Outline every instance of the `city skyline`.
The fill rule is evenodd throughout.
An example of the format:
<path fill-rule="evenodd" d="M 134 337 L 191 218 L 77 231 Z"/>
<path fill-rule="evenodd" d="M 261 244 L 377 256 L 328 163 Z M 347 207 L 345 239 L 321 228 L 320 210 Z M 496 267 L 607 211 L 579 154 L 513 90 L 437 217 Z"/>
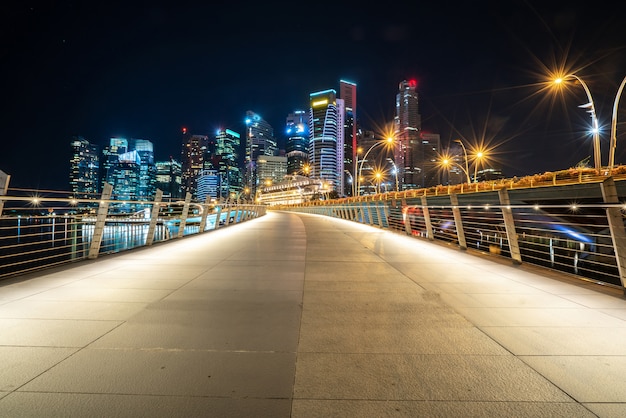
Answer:
<path fill-rule="evenodd" d="M 147 7 L 109 4 L 90 9 L 71 3 L 13 6 L 5 30 L 5 110 L 0 121 L 1 148 L 0 169 L 12 175 L 11 186 L 34 188 L 67 188 L 69 143 L 73 136 L 82 136 L 94 143 L 104 144 L 111 136 L 152 140 L 158 161 L 181 155 L 180 131 L 184 126 L 194 133 L 211 135 L 221 127 L 243 133 L 246 110 L 257 112 L 273 126 L 282 141 L 285 117 L 294 110 L 306 110 L 310 92 L 339 88 L 339 79 L 349 80 L 358 86 L 358 121 L 373 131 L 392 121 L 398 82 L 416 78 L 424 133 L 440 134 L 443 149 L 459 137 L 470 143 L 484 141 L 497 146 L 494 155 L 509 176 L 569 168 L 592 153 L 590 139 L 585 130 L 590 117 L 578 107 L 586 101 L 581 87 L 573 85 L 572 94 L 552 104 L 548 92 L 540 92 L 547 70 L 561 65 L 585 79 L 593 93 L 600 124 L 607 129 L 617 87 L 626 73 L 624 18 L 610 11 L 609 3 L 599 2 L 593 10 L 576 3 L 562 6 L 520 1 L 501 3 L 488 1 L 449 7 L 398 2 L 394 7 L 336 7 L 309 15 L 294 7 L 294 16 L 281 16 L 277 9 L 242 2 L 240 14 L 227 6 L 175 7 L 157 2 Z M 624 125 L 619 122 L 616 162 L 626 162 L 621 132 Z M 608 133 L 602 133 L 603 161 L 608 153 Z"/>

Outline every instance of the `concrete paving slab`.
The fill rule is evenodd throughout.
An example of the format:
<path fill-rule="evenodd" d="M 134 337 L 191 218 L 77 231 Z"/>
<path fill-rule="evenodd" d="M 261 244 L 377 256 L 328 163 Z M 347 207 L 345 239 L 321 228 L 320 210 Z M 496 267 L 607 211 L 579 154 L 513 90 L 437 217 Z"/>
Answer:
<path fill-rule="evenodd" d="M 120 325 L 121 321 L 64 320 L 52 319 L 22 319 L 0 318 L 0 346 L 30 346 L 69 347 L 83 347 Z"/>
<path fill-rule="evenodd" d="M 36 347 L 14 346 L 0 346 L 0 357 L 2 360 L 2 367 L 0 367 L 0 391 L 6 391 L 5 395 L 19 388 L 34 378 L 44 373 L 57 364 L 70 356 L 78 350 L 77 348 L 61 347 Z M 12 416 L 0 414 L 0 416 Z"/>
<path fill-rule="evenodd" d="M 147 303 L 119 302 L 47 301 L 34 300 L 17 300 L 0 305 L 0 318 L 44 319 L 85 320 L 102 320 L 123 321 L 146 308 Z"/>

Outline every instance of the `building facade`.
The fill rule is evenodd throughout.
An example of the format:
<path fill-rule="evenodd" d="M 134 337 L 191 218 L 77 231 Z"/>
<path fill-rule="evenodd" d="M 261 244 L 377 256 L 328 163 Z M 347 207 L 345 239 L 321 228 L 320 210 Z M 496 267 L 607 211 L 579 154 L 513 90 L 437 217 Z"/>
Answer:
<path fill-rule="evenodd" d="M 308 163 L 308 119 L 307 112 L 302 110 L 297 110 L 288 115 L 286 119 L 286 139 L 287 173 L 291 175 L 306 174 Z"/>
<path fill-rule="evenodd" d="M 100 155 L 98 146 L 91 143 L 82 137 L 74 137 L 71 143 L 72 156 L 70 162 L 70 169 L 69 182 L 72 193 L 75 198 L 94 198 L 99 193 L 100 187 L 99 177 L 100 173 Z"/>
<path fill-rule="evenodd" d="M 209 142 L 208 136 L 204 135 L 193 135 L 188 133 L 186 129 L 183 129 L 182 136 L 181 166 L 182 170 L 181 179 L 181 190 L 183 197 L 188 193 L 192 194 L 192 198 L 197 198 L 197 179 L 200 173 L 204 168 L 208 150 Z"/>
<path fill-rule="evenodd" d="M 419 148 L 421 144 L 420 134 L 421 130 L 421 117 L 418 106 L 418 95 L 416 90 L 417 84 L 415 80 L 403 80 L 399 85 L 399 89 L 396 95 L 394 124 L 395 132 L 395 137 L 394 160 L 398 170 L 400 187 L 402 190 L 419 188 L 424 186 L 421 180 L 421 163 L 418 158 L 420 153 Z"/>
<path fill-rule="evenodd" d="M 338 193 L 343 183 L 342 176 L 338 176 L 340 167 L 343 173 L 343 143 L 339 144 L 339 130 L 343 128 L 337 104 L 336 90 L 330 89 L 310 94 L 309 127 L 309 141 L 308 154 L 311 178 L 327 181 Z M 341 166 L 337 162 L 341 160 Z"/>
<path fill-rule="evenodd" d="M 354 188 L 357 169 L 356 165 L 357 161 L 358 138 L 357 133 L 357 121 L 356 117 L 357 113 L 357 84 L 344 80 L 340 80 L 340 97 L 344 102 L 343 134 L 344 150 L 343 173 L 341 173 L 344 179 L 344 194 L 350 196 L 355 194 Z"/>
<path fill-rule="evenodd" d="M 246 129 L 245 169 L 245 185 L 249 188 L 252 195 L 255 195 L 259 185 L 256 164 L 259 156 L 272 156 L 276 155 L 278 149 L 276 140 L 274 136 L 274 131 L 272 126 L 259 115 L 252 111 L 248 110 L 245 117 Z"/>

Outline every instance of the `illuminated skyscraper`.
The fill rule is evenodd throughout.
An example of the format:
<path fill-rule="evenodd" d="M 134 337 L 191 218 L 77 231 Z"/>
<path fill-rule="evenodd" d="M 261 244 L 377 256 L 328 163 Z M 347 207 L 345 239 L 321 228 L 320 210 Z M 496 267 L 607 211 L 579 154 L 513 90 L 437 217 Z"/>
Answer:
<path fill-rule="evenodd" d="M 156 183 L 156 187 L 162 191 L 164 197 L 173 198 L 181 198 L 181 173 L 182 175 L 181 163 L 171 158 L 168 161 L 156 162 L 157 174 Z"/>
<path fill-rule="evenodd" d="M 420 153 L 420 146 L 421 118 L 418 108 L 418 96 L 416 90 L 417 84 L 415 80 L 404 80 L 399 85 L 399 90 L 396 96 L 395 132 L 396 144 L 394 148 L 394 160 L 399 172 L 399 181 L 401 189 L 414 189 L 424 186 L 421 176 L 422 164 L 418 158 Z"/>
<path fill-rule="evenodd" d="M 204 164 L 209 142 L 207 136 L 203 135 L 190 135 L 185 128 L 183 131 L 182 150 L 181 154 L 182 180 L 181 188 L 183 196 L 190 192 L 193 198 L 197 198 L 197 178 L 199 174 L 204 168 Z"/>
<path fill-rule="evenodd" d="M 256 162 L 259 156 L 263 155 L 268 156 L 272 156 L 276 155 L 278 149 L 276 140 L 274 136 L 274 131 L 272 126 L 257 114 L 255 112 L 248 110 L 245 117 L 246 129 L 245 174 L 245 183 L 250 189 L 251 195 L 255 195 L 258 185 L 258 181 L 256 166 Z"/>
<path fill-rule="evenodd" d="M 139 181 L 137 187 L 136 193 L 139 200 L 148 200 L 154 197 L 156 190 L 156 166 L 154 156 L 154 147 L 151 141 L 143 139 L 133 139 L 131 142 L 131 149 L 136 151 L 140 159 L 140 166 Z"/>
<path fill-rule="evenodd" d="M 356 112 L 357 108 L 356 91 L 356 84 L 344 80 L 340 80 L 340 96 L 344 101 L 345 114 L 344 119 L 344 163 L 342 176 L 344 177 L 344 182 L 345 194 L 349 195 L 353 195 L 354 191 L 351 186 L 354 182 L 356 174 L 357 150 L 357 125 Z"/>
<path fill-rule="evenodd" d="M 94 198 L 99 190 L 99 149 L 97 145 L 91 143 L 82 137 L 74 137 L 71 143 L 72 153 L 72 158 L 70 162 L 70 177 L 69 179 L 70 187 L 74 197 L 79 198 Z"/>
<path fill-rule="evenodd" d="M 343 176 L 338 174 L 343 172 L 343 141 L 343 133 L 341 132 L 343 125 L 337 104 L 336 90 L 330 89 L 310 94 L 309 129 L 309 139 L 308 154 L 311 177 L 329 182 L 337 193 L 343 194 Z"/>
<path fill-rule="evenodd" d="M 215 150 L 211 157 L 212 167 L 218 171 L 220 178 L 220 184 L 219 197 L 227 198 L 233 193 L 239 193 L 242 188 L 242 174 L 238 163 L 239 159 L 240 138 L 240 134 L 229 129 L 221 129 L 217 131 Z"/>
<path fill-rule="evenodd" d="M 303 175 L 309 174 L 304 172 L 304 168 L 308 163 L 308 122 L 307 113 L 301 109 L 287 115 L 286 122 L 286 129 L 287 141 L 286 146 L 287 168 L 287 173 L 294 175 L 296 174 Z"/>

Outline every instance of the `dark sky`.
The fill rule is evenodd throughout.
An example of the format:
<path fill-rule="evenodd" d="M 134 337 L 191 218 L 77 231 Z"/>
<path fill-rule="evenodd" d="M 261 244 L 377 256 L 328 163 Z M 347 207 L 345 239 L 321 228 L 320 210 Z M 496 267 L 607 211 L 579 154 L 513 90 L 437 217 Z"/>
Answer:
<path fill-rule="evenodd" d="M 609 1 L 580 2 L 524 1 L 412 1 L 376 2 L 264 2 L 230 1 L 216 2 L 154 1 L 148 2 L 10 1 L 1 7 L 2 107 L 0 114 L 0 169 L 12 175 L 12 187 L 68 190 L 69 142 L 75 134 L 104 146 L 112 135 L 153 140 L 157 159 L 180 156 L 180 129 L 186 126 L 192 133 L 211 134 L 221 125 L 242 132 L 245 110 L 254 110 L 273 125 L 280 139 L 286 115 L 293 110 L 306 108 L 309 92 L 338 87 L 341 78 L 358 84 L 358 117 L 363 127 L 376 130 L 392 120 L 398 83 L 404 79 L 417 79 L 424 132 L 440 133 L 444 149 L 451 140 L 461 137 L 467 145 L 483 143 L 492 148 L 490 155 L 509 177 L 571 167 L 593 152 L 587 129 L 591 119 L 578 105 L 588 102 L 580 84 L 560 98 L 541 90 L 548 69 L 564 68 L 582 78 L 590 88 L 601 124 L 607 127 L 602 135 L 603 164 L 607 163 L 611 112 L 617 90 L 626 73 L 626 17 Z M 619 113 L 617 162 L 625 162 L 626 102 Z"/>

